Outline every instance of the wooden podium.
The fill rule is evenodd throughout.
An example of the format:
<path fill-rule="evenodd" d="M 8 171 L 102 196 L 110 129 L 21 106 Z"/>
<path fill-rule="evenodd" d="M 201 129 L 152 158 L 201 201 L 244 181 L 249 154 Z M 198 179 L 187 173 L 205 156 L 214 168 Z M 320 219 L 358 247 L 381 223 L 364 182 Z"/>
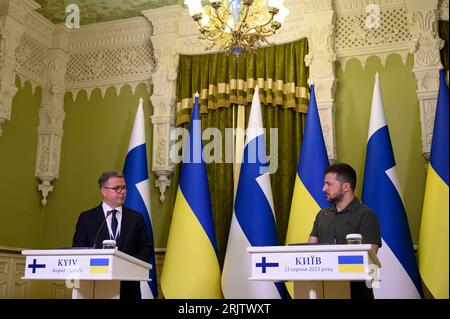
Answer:
<path fill-rule="evenodd" d="M 25 276 L 21 279 L 32 280 L 65 280 L 68 288 L 73 288 L 72 299 L 116 299 L 120 298 L 120 281 L 149 281 L 149 271 L 153 266 L 136 258 L 119 251 L 117 249 L 75 249 L 53 250 L 25 250 L 21 253 L 26 256 Z"/>
<path fill-rule="evenodd" d="M 287 281 L 294 281 L 294 298 L 299 299 L 346 299 L 350 298 L 350 281 L 363 281 L 370 283 L 380 280 L 378 271 L 381 265 L 370 244 L 360 244 L 358 245 L 305 245 L 283 246 L 249 247 L 247 251 L 251 254 L 252 265 L 251 263 L 252 276 L 248 280 Z"/>

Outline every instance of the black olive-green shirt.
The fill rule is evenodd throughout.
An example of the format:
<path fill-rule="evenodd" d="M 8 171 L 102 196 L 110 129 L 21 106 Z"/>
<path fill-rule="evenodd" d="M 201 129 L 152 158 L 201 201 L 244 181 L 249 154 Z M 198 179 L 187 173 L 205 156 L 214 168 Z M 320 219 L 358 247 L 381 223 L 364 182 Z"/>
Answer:
<path fill-rule="evenodd" d="M 318 243 L 331 244 L 346 244 L 346 235 L 352 233 L 358 233 L 362 235 L 362 244 L 378 244 L 381 248 L 381 238 L 380 227 L 378 219 L 374 212 L 367 206 L 363 204 L 355 197 L 347 206 L 346 208 L 338 212 L 335 206 L 333 206 L 320 210 L 316 217 L 312 231 L 310 235 L 318 238 Z"/>

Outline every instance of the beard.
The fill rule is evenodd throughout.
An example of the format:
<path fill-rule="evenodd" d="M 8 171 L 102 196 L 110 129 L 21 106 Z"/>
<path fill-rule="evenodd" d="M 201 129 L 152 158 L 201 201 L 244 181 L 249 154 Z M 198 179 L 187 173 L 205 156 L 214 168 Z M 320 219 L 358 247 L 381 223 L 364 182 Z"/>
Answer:
<path fill-rule="evenodd" d="M 343 197 L 344 197 L 344 193 L 342 187 L 341 187 L 338 192 L 334 195 L 328 195 L 327 197 L 327 201 L 335 204 L 341 201 L 342 201 Z"/>

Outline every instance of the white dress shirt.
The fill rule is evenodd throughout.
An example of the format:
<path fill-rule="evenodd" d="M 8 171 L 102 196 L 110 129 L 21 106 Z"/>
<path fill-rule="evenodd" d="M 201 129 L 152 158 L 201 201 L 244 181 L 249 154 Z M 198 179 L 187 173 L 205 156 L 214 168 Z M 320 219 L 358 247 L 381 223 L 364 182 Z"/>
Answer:
<path fill-rule="evenodd" d="M 103 201 L 102 206 L 105 218 L 106 217 L 108 212 L 112 211 L 113 209 L 117 210 L 116 214 L 117 222 L 118 220 L 118 225 L 115 236 L 113 236 L 112 231 L 111 225 L 112 217 L 112 212 L 106 219 L 106 221 L 110 238 L 111 239 L 115 239 L 119 236 L 121 228 L 122 210 L 122 206 L 116 207 L 117 208 L 112 208 L 104 202 Z"/>

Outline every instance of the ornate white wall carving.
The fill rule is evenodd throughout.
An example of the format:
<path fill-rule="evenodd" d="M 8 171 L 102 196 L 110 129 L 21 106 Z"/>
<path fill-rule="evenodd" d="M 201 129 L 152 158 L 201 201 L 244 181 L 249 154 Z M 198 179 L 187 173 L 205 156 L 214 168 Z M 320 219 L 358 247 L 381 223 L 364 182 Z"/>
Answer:
<path fill-rule="evenodd" d="M 334 95 L 336 86 L 335 71 L 335 63 L 336 59 L 335 46 L 334 26 L 335 14 L 334 14 L 331 1 L 315 1 L 309 0 L 305 2 L 305 15 L 306 35 L 308 39 L 309 49 L 309 53 L 305 58 L 305 63 L 310 69 L 310 74 L 308 82 L 315 85 L 315 92 L 324 139 L 326 145 L 328 157 L 331 161 L 337 160 L 335 133 L 335 112 Z"/>
<path fill-rule="evenodd" d="M 439 20 L 444 21 L 449 21 L 449 0 L 440 0 L 439 3 Z"/>
<path fill-rule="evenodd" d="M 28 0 L 1 0 L 0 3 L 0 137 L 2 134 L 2 124 L 10 120 L 12 104 L 12 100 L 17 91 L 15 84 L 15 78 L 16 56 L 15 51 L 19 44 L 22 35 L 25 30 L 25 26 L 23 23 L 31 11 L 39 7 L 35 2 Z"/>
<path fill-rule="evenodd" d="M 409 48 L 412 36 L 408 26 L 409 16 L 403 0 L 385 0 L 371 1 L 370 3 L 378 6 L 379 10 L 378 25 L 370 21 L 373 12 L 365 12 L 369 4 L 365 2 L 352 0 L 340 0 L 336 2 L 336 55 L 344 70 L 348 61 L 353 58 L 359 59 L 364 69 L 367 61 L 370 56 L 379 56 L 384 67 L 388 56 L 394 53 L 399 54 L 402 58 L 404 65 L 406 63 L 409 52 Z"/>
<path fill-rule="evenodd" d="M 54 41 L 54 45 L 59 45 L 48 50 L 44 67 L 46 81 L 43 88 L 41 104 L 39 112 L 38 142 L 37 157 L 35 174 L 42 183 L 37 187 L 42 193 L 42 205 L 46 206 L 48 193 L 53 190 L 52 181 L 59 177 L 59 170 L 61 146 L 63 134 L 63 124 L 65 116 L 64 107 L 64 103 L 65 83 L 64 79 L 66 72 L 67 62 L 69 58 L 66 52 L 67 48 L 65 41 Z M 66 32 L 63 26 L 59 26 L 55 37 L 66 37 Z"/>
<path fill-rule="evenodd" d="M 170 136 L 170 132 L 174 128 L 175 122 L 176 84 L 179 55 L 178 54 L 179 47 L 178 40 L 179 21 L 183 11 L 182 6 L 173 6 L 165 8 L 145 11 L 142 12 L 151 23 L 153 27 L 154 32 L 151 38 L 156 58 L 156 70 L 153 76 L 153 81 L 154 85 L 151 100 L 154 107 L 154 115 L 152 116 L 153 132 L 153 156 L 152 167 L 158 178 L 155 182 L 156 187 L 160 189 L 160 200 L 162 203 L 165 199 L 165 191 L 170 184 L 169 177 L 173 174 L 174 166 L 170 158 L 170 149 L 171 145 Z"/>
<path fill-rule="evenodd" d="M 153 49 L 150 39 L 152 32 L 152 27 L 144 17 L 123 20 L 89 25 L 69 33 L 68 42 L 68 49 L 70 56 L 66 76 L 66 90 L 71 92 L 74 100 L 79 91 L 86 90 L 89 98 L 93 89 L 100 88 L 103 97 L 107 88 L 113 86 L 118 94 L 122 85 L 131 85 L 133 95 L 136 87 L 139 83 L 145 83 L 148 90 L 150 90 L 152 74 L 155 69 L 155 62 L 153 54 Z"/>
<path fill-rule="evenodd" d="M 422 152 L 426 159 L 429 159 L 434 123 L 434 118 L 436 107 L 439 84 L 439 70 L 442 66 L 440 59 L 440 52 L 445 42 L 439 38 L 438 31 L 438 24 L 439 17 L 438 4 L 438 0 L 421 1 L 415 0 L 409 0 L 407 5 L 410 16 L 411 30 L 413 37 L 410 47 L 410 51 L 414 56 L 414 71 L 418 84 L 417 96 L 419 101 L 422 138 Z"/>

